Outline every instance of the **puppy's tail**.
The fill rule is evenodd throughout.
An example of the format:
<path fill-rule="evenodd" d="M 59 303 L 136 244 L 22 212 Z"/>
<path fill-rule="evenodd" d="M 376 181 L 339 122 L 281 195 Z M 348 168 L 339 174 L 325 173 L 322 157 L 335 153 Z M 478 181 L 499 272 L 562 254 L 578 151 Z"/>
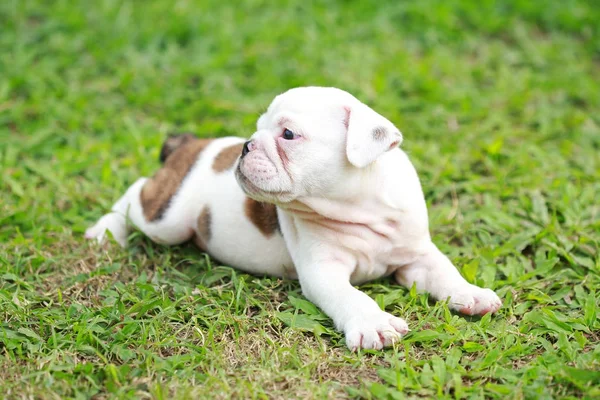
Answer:
<path fill-rule="evenodd" d="M 192 133 L 173 133 L 168 136 L 163 145 L 160 152 L 159 161 L 163 164 L 169 156 L 176 150 L 180 147 L 189 142 L 198 138 Z"/>

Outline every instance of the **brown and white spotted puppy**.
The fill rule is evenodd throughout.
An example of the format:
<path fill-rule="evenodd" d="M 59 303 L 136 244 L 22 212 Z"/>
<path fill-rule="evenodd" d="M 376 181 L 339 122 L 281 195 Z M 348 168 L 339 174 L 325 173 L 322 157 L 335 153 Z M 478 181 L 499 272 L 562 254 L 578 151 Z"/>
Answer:
<path fill-rule="evenodd" d="M 154 241 L 167 244 L 177 244 L 193 238 L 199 247 L 224 263 L 252 273 L 298 277 L 305 296 L 332 318 L 337 328 L 345 333 L 349 348 L 381 348 L 392 344 L 409 330 L 405 321 L 381 310 L 376 302 L 352 285 L 390 275 L 400 284 L 429 292 L 435 299 L 448 300 L 451 308 L 470 315 L 496 312 L 502 304 L 495 292 L 468 283 L 449 260 L 432 242 L 429 234 L 427 209 L 417 174 L 405 153 L 398 148 L 403 136 L 391 122 L 346 92 L 333 88 L 307 87 L 292 89 L 276 97 L 257 123 L 257 130 L 249 141 L 232 137 L 212 140 L 198 139 L 191 135 L 174 136 L 167 140 L 160 155 L 165 164 L 152 179 L 140 178 L 99 222 L 86 232 L 86 237 L 102 241 L 108 229 L 122 246 L 126 245 L 128 230 L 127 218 Z"/>

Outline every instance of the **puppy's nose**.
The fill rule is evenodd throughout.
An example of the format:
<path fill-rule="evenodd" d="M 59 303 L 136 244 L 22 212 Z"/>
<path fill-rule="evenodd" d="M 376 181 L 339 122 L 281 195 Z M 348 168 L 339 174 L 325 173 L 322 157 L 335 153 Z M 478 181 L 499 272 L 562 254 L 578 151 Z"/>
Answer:
<path fill-rule="evenodd" d="M 242 157 L 246 156 L 249 152 L 253 150 L 254 146 L 251 140 L 245 142 L 243 148 L 242 153 Z"/>

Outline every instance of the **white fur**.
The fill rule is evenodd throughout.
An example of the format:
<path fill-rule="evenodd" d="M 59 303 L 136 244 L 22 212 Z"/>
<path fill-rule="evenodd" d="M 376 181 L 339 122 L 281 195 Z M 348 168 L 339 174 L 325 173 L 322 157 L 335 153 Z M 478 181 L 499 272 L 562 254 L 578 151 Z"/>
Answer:
<path fill-rule="evenodd" d="M 345 333 L 348 347 L 378 349 L 392 344 L 409 331 L 404 321 L 381 310 L 373 300 L 352 285 L 393 274 L 398 282 L 407 287 L 414 285 L 420 293 L 426 291 L 439 300 L 449 299 L 450 308 L 470 315 L 496 312 L 502 303 L 494 292 L 468 283 L 431 241 L 425 202 L 417 174 L 405 153 L 395 146 L 403 137 L 392 123 L 346 92 L 333 88 L 308 87 L 290 90 L 276 97 L 265 114 L 260 117 L 247 155 L 240 160 L 236 175 L 242 188 L 236 184 L 233 171 L 216 174 L 209 167 L 219 150 L 242 139 L 230 138 L 216 140 L 205 150 L 179 190 L 163 220 L 153 224 L 144 220 L 138 198 L 144 180 L 137 181 L 115 205 L 112 213 L 103 217 L 85 235 L 102 241 L 107 228 L 123 246 L 126 241 L 126 213 L 138 228 L 158 242 L 173 244 L 186 240 L 193 234 L 196 219 L 205 203 L 214 209 L 213 238 L 208 244 L 208 252 L 221 261 L 249 272 L 282 276 L 298 276 L 304 295 L 332 318 L 337 328 Z M 244 192 L 253 199 L 277 204 L 282 234 L 266 238 L 248 220 L 243 211 Z M 293 131 L 299 138 L 287 141 L 281 136 L 286 128 Z M 385 130 L 376 140 L 372 134 L 375 128 Z"/>

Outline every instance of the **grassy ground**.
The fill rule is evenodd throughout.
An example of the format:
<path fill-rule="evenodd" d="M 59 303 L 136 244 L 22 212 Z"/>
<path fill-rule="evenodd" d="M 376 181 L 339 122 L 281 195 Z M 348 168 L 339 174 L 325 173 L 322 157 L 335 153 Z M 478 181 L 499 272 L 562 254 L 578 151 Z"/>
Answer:
<path fill-rule="evenodd" d="M 279 2 L 248 0 L 231 7 L 223 1 L 51 1 L 7 0 L 0 3 L 0 393 L 10 398 L 284 398 L 361 397 L 372 398 L 433 397 L 446 398 L 591 398 L 600 396 L 599 286 L 600 282 L 600 8 L 594 0 L 469 2 L 427 0 Z M 256 117 L 274 95 L 290 87 L 308 84 L 337 86 L 350 91 L 396 123 L 406 136 L 404 147 L 418 168 L 430 208 L 433 239 L 455 261 L 469 281 L 494 288 L 506 302 L 497 316 L 472 319 L 453 314 L 443 305 L 384 281 L 362 287 L 386 309 L 408 320 L 413 332 L 395 348 L 380 352 L 349 353 L 328 319 L 304 302 L 297 282 L 250 276 L 214 263 L 190 246 L 164 248 L 136 235 L 127 251 L 112 245 L 100 250 L 83 240 L 82 234 L 137 177 L 154 172 L 161 142 L 169 130 L 192 130 L 202 136 L 251 135 Z"/>

